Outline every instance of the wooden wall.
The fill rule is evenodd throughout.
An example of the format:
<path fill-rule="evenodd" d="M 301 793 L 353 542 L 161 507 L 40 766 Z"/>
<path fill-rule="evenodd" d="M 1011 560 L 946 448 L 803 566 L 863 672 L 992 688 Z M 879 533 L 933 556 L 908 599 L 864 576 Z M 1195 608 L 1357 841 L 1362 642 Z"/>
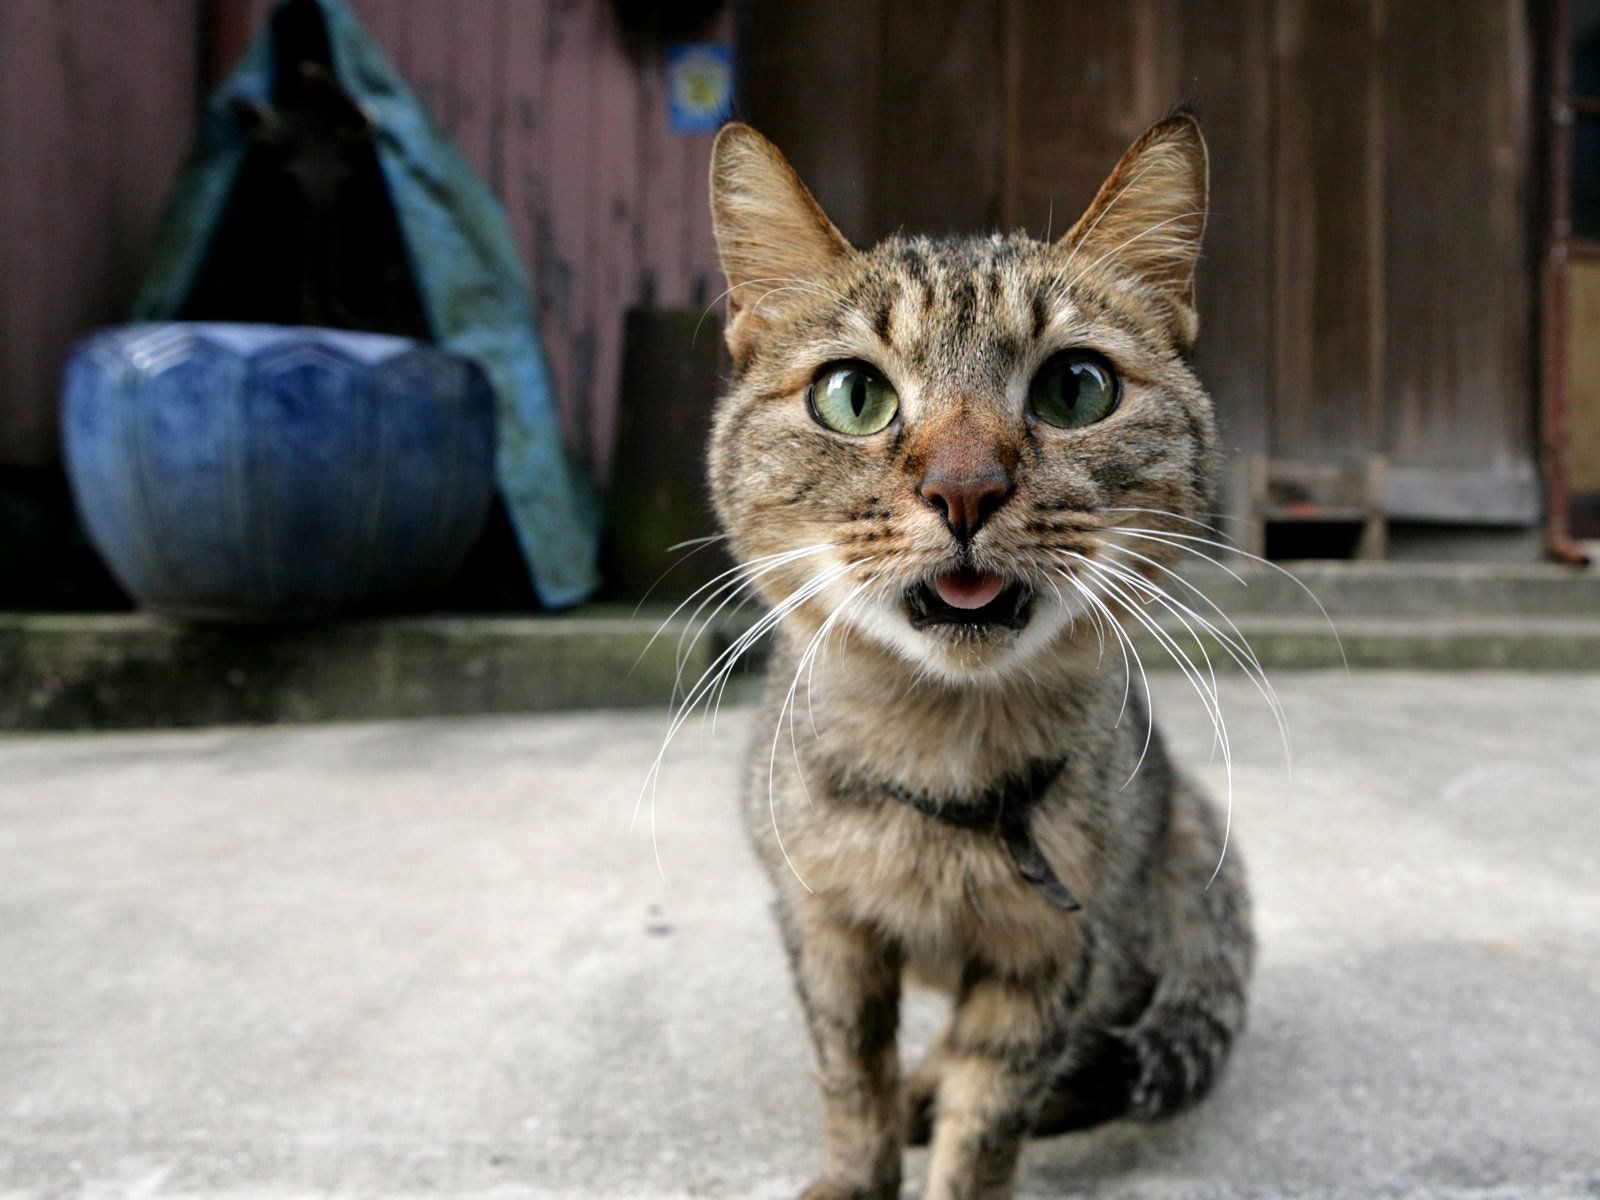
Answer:
<path fill-rule="evenodd" d="M 706 307 L 720 290 L 704 192 L 710 136 L 672 133 L 657 58 L 636 60 L 623 50 L 607 0 L 352 0 L 352 7 L 440 124 L 501 198 L 534 289 L 568 442 L 600 479 L 609 468 L 625 311 L 638 301 Z M 55 412 L 60 363 L 70 336 L 91 324 L 119 319 L 136 285 L 159 213 L 191 134 L 197 97 L 242 51 L 274 0 L 0 0 L 0 375 L 0 464 L 46 465 L 56 460 Z"/>
<path fill-rule="evenodd" d="M 61 364 L 71 338 L 91 326 L 120 319 L 135 290 L 170 181 L 187 148 L 198 87 L 197 66 L 201 0 L 0 0 L 0 467 L 47 467 L 58 459 L 57 402 Z"/>
<path fill-rule="evenodd" d="M 711 135 L 670 131 L 658 58 L 629 58 L 607 0 L 348 0 L 351 7 L 430 112 L 503 202 L 538 302 L 539 322 L 569 446 L 600 481 L 609 476 L 622 355 L 622 318 L 636 302 L 704 307 L 722 291 L 705 199 Z M 274 0 L 219 0 L 218 58 L 227 62 L 274 6 Z"/>
<path fill-rule="evenodd" d="M 1197 103 L 1213 152 L 1213 208 L 1200 275 L 1201 371 L 1216 396 L 1230 447 L 1294 458 L 1347 459 L 1381 451 L 1391 458 L 1390 514 L 1429 519 L 1526 523 L 1538 516 L 1531 427 L 1534 404 L 1530 230 L 1530 52 L 1525 0 L 938 0 L 916 8 L 888 0 L 752 0 L 747 48 L 748 111 L 789 153 L 848 235 L 870 241 L 895 228 L 1065 230 L 1131 139 L 1179 100 Z"/>
<path fill-rule="evenodd" d="M 624 316 L 638 302 L 706 307 L 721 290 L 705 195 L 711 136 L 672 132 L 657 58 L 635 60 L 625 50 L 607 0 L 346 0 L 429 111 L 501 199 L 528 271 L 569 446 L 599 480 L 608 476 L 614 432 Z M 275 0 L 218 0 L 217 57 L 227 63 L 273 7 Z"/>
<path fill-rule="evenodd" d="M 1235 449 L 1332 459 L 1382 450 L 1393 459 L 1391 510 L 1399 515 L 1517 521 L 1536 515 L 1531 448 L 1530 87 L 1526 0 L 932 0 L 915 6 L 894 0 L 745 0 L 742 45 L 747 113 L 785 147 L 847 233 L 865 241 L 896 227 L 1065 229 L 1126 143 L 1178 99 L 1198 102 L 1214 154 L 1213 212 L 1201 275 L 1201 364 Z M 609 467 L 624 311 L 637 301 L 706 306 L 720 291 L 703 192 L 709 136 L 671 133 L 657 63 L 624 52 L 606 0 L 351 0 L 357 13 L 503 201 L 534 286 L 569 443 L 602 479 Z M 73 333 L 121 314 L 139 273 L 157 215 L 188 138 L 203 79 L 239 51 L 271 0 L 0 0 L 0 466 L 53 463 L 58 364 Z"/>

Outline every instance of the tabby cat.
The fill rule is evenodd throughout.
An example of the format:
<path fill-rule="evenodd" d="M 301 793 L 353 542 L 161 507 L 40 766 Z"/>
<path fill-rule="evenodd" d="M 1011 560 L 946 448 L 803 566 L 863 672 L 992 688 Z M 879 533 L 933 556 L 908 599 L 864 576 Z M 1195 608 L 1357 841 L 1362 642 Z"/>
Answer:
<path fill-rule="evenodd" d="M 838 232 L 780 153 L 751 127 L 730 123 L 716 139 L 710 179 L 715 233 L 728 282 L 731 382 L 715 413 L 708 468 L 715 504 L 740 568 L 736 578 L 772 606 L 749 640 L 775 629 L 775 650 L 743 796 L 748 829 L 776 890 L 776 910 L 810 1036 L 823 1110 L 824 1162 L 811 1199 L 898 1197 L 904 1145 L 929 1141 L 927 1200 L 1009 1196 L 1022 1140 L 1121 1116 L 1158 1117 L 1197 1099 L 1211 1086 L 1242 1023 L 1253 949 L 1246 884 L 1218 812 L 1165 756 L 1122 627 L 1146 627 L 1189 523 L 1206 508 L 1215 444 L 1212 405 L 1187 362 L 1198 332 L 1192 281 L 1206 213 L 1208 157 L 1197 123 L 1182 111 L 1151 128 L 1126 153 L 1081 219 L 1054 243 L 1019 234 L 939 239 L 898 235 L 859 251 Z M 950 1023 L 922 1063 L 902 1077 L 896 1047 L 902 980 L 943 988 L 953 998 Z"/>

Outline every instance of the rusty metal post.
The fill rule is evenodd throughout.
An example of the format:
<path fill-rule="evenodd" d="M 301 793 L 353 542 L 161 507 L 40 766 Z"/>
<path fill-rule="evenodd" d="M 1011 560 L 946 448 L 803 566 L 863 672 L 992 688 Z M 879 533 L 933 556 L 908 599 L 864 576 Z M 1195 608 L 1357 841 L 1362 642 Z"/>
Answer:
<path fill-rule="evenodd" d="M 1541 435 L 1546 497 L 1545 546 L 1550 557 L 1565 564 L 1581 565 L 1589 561 L 1586 551 L 1569 535 L 1568 299 L 1571 222 L 1571 140 L 1573 113 L 1570 101 L 1571 60 L 1570 33 L 1570 0 L 1550 0 L 1548 37 L 1549 59 L 1547 214 L 1543 266 L 1542 343 L 1543 347 Z"/>

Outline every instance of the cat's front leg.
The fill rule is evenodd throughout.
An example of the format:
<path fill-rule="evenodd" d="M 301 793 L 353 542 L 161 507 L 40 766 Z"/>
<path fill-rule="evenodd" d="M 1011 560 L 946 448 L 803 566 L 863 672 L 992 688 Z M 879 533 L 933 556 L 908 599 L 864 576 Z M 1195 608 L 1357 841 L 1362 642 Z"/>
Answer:
<path fill-rule="evenodd" d="M 896 1041 L 900 987 L 900 957 L 894 946 L 867 927 L 841 919 L 812 897 L 781 914 L 799 996 L 812 1043 L 823 1112 L 824 1164 L 822 1176 L 803 1193 L 804 1200 L 895 1200 L 899 1192 L 902 1150 Z"/>
<path fill-rule="evenodd" d="M 1004 1200 L 1011 1196 L 1018 1154 L 1046 1093 L 1053 1068 L 1066 1042 L 1074 995 L 1064 963 L 1047 962 L 1025 971 L 1002 973 L 976 964 L 967 970 L 940 1053 L 938 1087 L 924 1200 Z"/>

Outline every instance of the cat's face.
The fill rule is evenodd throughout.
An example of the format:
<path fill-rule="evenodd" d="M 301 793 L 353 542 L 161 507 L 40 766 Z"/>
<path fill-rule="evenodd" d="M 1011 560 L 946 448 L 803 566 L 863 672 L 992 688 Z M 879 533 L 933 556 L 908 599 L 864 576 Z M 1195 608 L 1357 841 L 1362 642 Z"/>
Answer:
<path fill-rule="evenodd" d="M 1193 120 L 1180 116 L 1155 127 L 1129 151 L 1084 217 L 1057 243 L 1018 236 L 937 240 L 896 236 L 865 252 L 846 244 L 775 149 L 745 126 L 729 126 L 719 138 L 712 162 L 713 214 L 731 289 L 728 340 L 734 367 L 733 388 L 718 404 L 710 457 L 712 492 L 735 553 L 765 598 L 803 631 L 850 630 L 891 649 L 920 671 L 951 680 L 1004 678 L 1069 638 L 1099 638 L 1096 600 L 1122 608 L 1118 593 L 1137 594 L 1122 572 L 1148 576 L 1168 560 L 1164 544 L 1110 529 L 1182 528 L 1149 512 L 1197 517 L 1209 491 L 1214 436 L 1210 402 L 1185 361 L 1196 332 L 1191 280 L 1205 209 L 1205 150 Z"/>

